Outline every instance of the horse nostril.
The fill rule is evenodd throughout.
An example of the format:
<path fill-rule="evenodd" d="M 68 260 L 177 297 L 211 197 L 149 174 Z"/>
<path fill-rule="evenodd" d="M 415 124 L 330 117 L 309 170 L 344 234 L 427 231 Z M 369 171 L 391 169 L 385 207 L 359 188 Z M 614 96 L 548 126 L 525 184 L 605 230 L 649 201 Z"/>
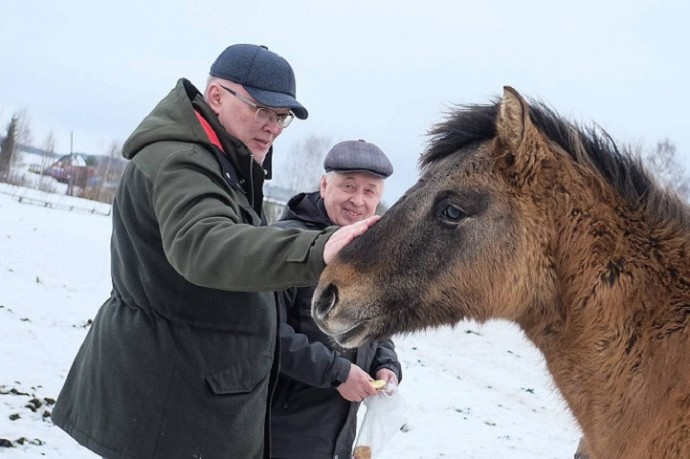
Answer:
<path fill-rule="evenodd" d="M 332 307 L 336 304 L 338 300 L 337 295 L 338 291 L 336 286 L 332 283 L 325 287 L 316 300 L 313 305 L 313 315 L 318 319 L 323 320 Z"/>

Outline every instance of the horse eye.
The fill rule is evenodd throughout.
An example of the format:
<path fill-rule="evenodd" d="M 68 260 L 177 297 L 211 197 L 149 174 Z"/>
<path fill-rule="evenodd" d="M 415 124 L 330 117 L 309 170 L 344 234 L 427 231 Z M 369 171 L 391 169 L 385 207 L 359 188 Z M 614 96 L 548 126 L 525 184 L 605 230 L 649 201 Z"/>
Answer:
<path fill-rule="evenodd" d="M 449 221 L 456 222 L 466 216 L 465 212 L 453 205 L 449 205 L 440 211 L 440 216 Z"/>

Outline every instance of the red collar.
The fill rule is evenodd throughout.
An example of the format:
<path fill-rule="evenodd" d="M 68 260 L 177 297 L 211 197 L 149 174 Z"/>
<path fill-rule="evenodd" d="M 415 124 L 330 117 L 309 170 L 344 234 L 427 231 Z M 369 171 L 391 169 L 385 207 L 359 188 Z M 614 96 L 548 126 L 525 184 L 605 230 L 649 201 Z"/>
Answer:
<path fill-rule="evenodd" d="M 223 148 L 216 133 L 206 119 L 197 111 L 195 111 L 196 116 L 209 139 L 211 143 L 220 149 L 224 153 L 225 153 Z"/>

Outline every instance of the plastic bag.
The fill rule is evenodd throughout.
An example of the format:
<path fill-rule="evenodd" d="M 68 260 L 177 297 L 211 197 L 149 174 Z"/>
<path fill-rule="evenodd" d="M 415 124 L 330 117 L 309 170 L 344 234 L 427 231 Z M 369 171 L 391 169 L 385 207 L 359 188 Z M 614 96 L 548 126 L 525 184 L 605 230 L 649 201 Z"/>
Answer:
<path fill-rule="evenodd" d="M 381 453 L 394 434 L 400 430 L 409 420 L 404 415 L 407 409 L 407 404 L 399 393 L 397 385 L 389 383 L 384 390 L 380 391 L 377 395 L 366 398 L 363 402 L 366 408 L 363 420 L 355 442 L 353 454 L 353 459 L 376 459 L 377 455 Z"/>

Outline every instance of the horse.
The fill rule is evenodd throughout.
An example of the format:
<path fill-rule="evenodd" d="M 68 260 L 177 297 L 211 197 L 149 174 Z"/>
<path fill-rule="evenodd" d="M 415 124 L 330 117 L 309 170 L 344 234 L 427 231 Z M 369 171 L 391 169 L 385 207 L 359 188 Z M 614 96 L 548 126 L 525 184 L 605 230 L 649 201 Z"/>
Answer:
<path fill-rule="evenodd" d="M 484 322 L 493 319 L 513 321 L 541 352 L 555 384 L 581 428 L 586 452 L 590 458 L 690 458 L 690 208 L 681 198 L 646 171 L 639 157 L 620 147 L 602 128 L 590 127 L 564 119 L 543 102 L 524 98 L 508 85 L 493 103 L 455 106 L 429 131 L 430 141 L 420 160 L 420 179 L 367 232 L 345 247 L 323 272 L 313 298 L 312 314 L 320 328 L 344 347 L 356 347 L 367 340 L 409 333 L 469 319 Z"/>

